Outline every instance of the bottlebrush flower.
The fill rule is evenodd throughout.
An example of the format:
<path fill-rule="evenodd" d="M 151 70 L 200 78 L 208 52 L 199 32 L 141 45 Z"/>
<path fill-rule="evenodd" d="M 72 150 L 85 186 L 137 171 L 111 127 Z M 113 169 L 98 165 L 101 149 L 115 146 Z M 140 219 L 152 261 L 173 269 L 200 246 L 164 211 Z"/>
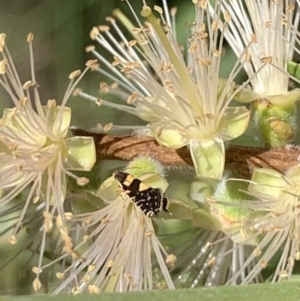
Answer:
<path fill-rule="evenodd" d="M 174 265 L 176 258 L 173 254 L 168 254 L 156 236 L 152 218 L 146 215 L 120 187 L 120 183 L 114 178 L 110 176 L 101 186 L 97 194 L 106 202 L 101 205 L 101 198 L 97 204 L 103 209 L 74 216 L 71 222 L 78 225 L 73 227 L 75 235 L 83 240 L 69 249 L 66 254 L 56 259 L 54 263 L 72 254 L 74 261 L 61 273 L 57 274 L 58 278 L 63 279 L 63 283 L 52 294 L 57 294 L 69 288 L 74 295 L 86 291 L 93 294 L 101 292 L 119 292 L 141 290 L 148 290 L 156 288 L 166 288 L 173 289 L 174 287 L 166 265 Z M 147 172 L 143 173 L 142 169 L 133 166 L 145 166 L 145 160 L 136 160 L 128 166 L 125 172 L 129 173 L 152 187 L 159 188 L 164 192 L 167 186 L 167 182 L 156 173 L 149 173 L 149 167 L 150 161 L 146 164 Z M 158 270 L 154 272 L 154 262 L 157 262 Z M 160 166 L 157 171 L 161 170 Z"/>
<path fill-rule="evenodd" d="M 9 95 L 15 107 L 5 109 L 0 123 L 0 187 L 4 192 L 0 199 L 0 209 L 5 211 L 13 202 L 23 200 L 21 213 L 9 240 L 12 245 L 17 243 L 16 235 L 22 226 L 24 218 L 27 214 L 27 210 L 31 204 L 45 203 L 42 214 L 44 221 L 41 229 L 42 235 L 38 265 L 34 270 L 37 276 L 34 282 L 34 287 L 37 291 L 41 285 L 39 278 L 45 245 L 46 235 L 53 227 L 53 219 L 57 216 L 61 221 L 60 226 L 63 227 L 66 218 L 64 210 L 64 203 L 67 186 L 66 178 L 68 176 L 76 179 L 78 185 L 85 185 L 89 180 L 85 178 L 79 178 L 69 170 L 90 170 L 95 162 L 95 148 L 93 139 L 86 137 L 67 137 L 71 116 L 71 109 L 65 106 L 75 87 L 84 74 L 95 62 L 89 61 L 83 74 L 78 70 L 71 73 L 69 85 L 62 100 L 61 105 L 57 106 L 54 99 L 48 101 L 47 105 L 42 106 L 35 74 L 32 44 L 33 34 L 27 35 L 27 41 L 29 45 L 31 76 L 30 80 L 22 83 L 5 42 L 6 34 L 0 34 L 0 52 L 3 58 L 0 62 L 0 84 Z M 16 200 L 17 195 L 22 197 Z"/>
<path fill-rule="evenodd" d="M 207 25 L 205 21 L 207 9 L 207 1 L 193 1 L 196 13 L 195 21 L 192 27 L 186 59 L 176 39 L 175 22 L 175 8 L 169 12 L 155 5 L 154 9 L 158 14 L 160 19 L 156 18 L 150 7 L 144 4 L 141 14 L 146 20 L 144 25 L 135 12 L 129 1 L 126 1 L 132 12 L 137 25 L 133 25 L 120 11 L 115 11 L 115 15 L 127 28 L 132 36 L 132 40 L 127 39 L 115 19 L 110 17 L 106 19 L 121 41 L 120 44 L 110 31 L 110 26 L 94 27 L 91 32 L 91 38 L 97 42 L 113 56 L 113 63 L 109 62 L 93 45 L 87 48 L 105 67 L 94 69 L 107 77 L 114 83 L 100 83 L 100 90 L 104 93 L 110 93 L 123 100 L 126 104 L 116 104 L 92 96 L 82 91 L 78 91 L 78 95 L 87 99 L 94 101 L 99 105 L 103 104 L 137 116 L 150 123 L 144 127 L 136 127 L 140 132 L 153 136 L 162 145 L 169 148 L 177 149 L 185 146 L 189 147 L 197 175 L 202 177 L 221 178 L 224 166 L 224 142 L 235 138 L 243 133 L 247 128 L 250 116 L 249 111 L 244 107 L 229 107 L 229 103 L 242 87 L 236 90 L 233 80 L 244 64 L 248 64 L 246 50 L 242 53 L 227 80 L 220 79 L 219 69 L 222 56 L 224 34 L 217 29 L 220 17 L 220 10 L 211 17 L 207 15 Z M 225 12 L 224 16 L 226 24 L 231 22 L 229 16 Z M 167 7 L 166 0 L 162 4 Z"/>
<path fill-rule="evenodd" d="M 287 171 L 284 175 L 274 170 L 262 168 L 255 170 L 248 188 L 249 193 L 254 196 L 257 200 L 245 203 L 246 206 L 258 212 L 259 216 L 251 221 L 245 228 L 251 230 L 259 241 L 253 252 L 248 256 L 247 260 L 243 263 L 242 268 L 246 268 L 252 265 L 250 273 L 243 279 L 242 284 L 250 283 L 263 269 L 272 264 L 276 266 L 275 271 L 270 277 L 269 281 L 274 282 L 289 278 L 292 274 L 296 261 L 300 260 L 299 241 L 299 218 L 300 212 L 299 208 L 300 184 L 300 168 L 297 166 Z M 234 281 L 241 276 L 242 270 L 238 270 L 232 277 L 230 281 Z M 254 266 L 252 264 L 255 259 L 257 262 Z"/>
<path fill-rule="evenodd" d="M 287 65 L 288 61 L 292 60 L 293 54 L 296 49 L 295 44 L 298 31 L 300 15 L 300 9 L 295 0 L 283 1 L 285 0 L 273 1 L 265 0 L 257 1 L 247 0 L 243 1 L 235 0 L 224 0 L 222 3 L 222 10 L 228 12 L 233 21 L 225 25 L 219 22 L 220 27 L 233 50 L 238 58 L 243 52 L 246 46 L 252 61 L 248 64 L 244 64 L 244 69 L 250 79 L 250 83 L 253 91 L 245 89 L 234 98 L 242 102 L 253 102 L 254 116 L 254 121 L 259 128 L 264 141 L 272 146 L 281 146 L 289 141 L 293 140 L 296 127 L 295 121 L 297 112 L 295 103 L 300 97 L 300 89 L 295 89 L 289 92 L 289 82 L 290 76 L 287 70 Z M 211 15 L 215 11 L 210 7 Z"/>
<path fill-rule="evenodd" d="M 245 268 L 244 264 L 252 252 L 253 247 L 235 242 L 228 236 L 220 231 L 195 228 L 176 234 L 176 241 L 190 239 L 187 243 L 180 245 L 174 253 L 178 259 L 176 263 L 177 270 L 172 271 L 174 282 L 177 287 L 194 288 L 204 286 L 236 285 L 241 283 L 250 272 L 257 262 L 254 258 Z M 259 273 L 252 279 L 251 283 L 261 282 L 262 278 Z M 239 277 L 235 277 L 237 272 Z"/>
<path fill-rule="evenodd" d="M 243 181 L 230 180 L 228 173 L 221 181 L 211 181 L 211 185 L 202 181 L 194 181 L 191 186 L 188 194 L 195 202 L 196 206 L 191 209 L 193 217 L 191 223 L 193 227 L 175 236 L 176 241 L 180 240 L 182 242 L 173 252 L 178 258 L 174 272 L 174 283 L 180 287 L 215 286 L 229 284 L 240 284 L 250 272 L 257 262 L 254 258 L 246 267 L 244 264 L 254 249 L 257 242 L 255 238 L 251 239 L 253 231 L 249 229 L 245 230 L 243 226 L 251 221 L 254 214 L 253 209 L 244 206 L 244 202 L 248 202 L 246 199 L 247 195 L 243 191 L 247 189 L 248 183 Z M 262 281 L 262 276 L 258 273 L 251 281 L 251 283 Z M 238 273 L 238 277 L 232 278 Z M 169 241 L 172 242 L 172 236 Z M 249 197 L 250 200 L 254 198 Z"/>

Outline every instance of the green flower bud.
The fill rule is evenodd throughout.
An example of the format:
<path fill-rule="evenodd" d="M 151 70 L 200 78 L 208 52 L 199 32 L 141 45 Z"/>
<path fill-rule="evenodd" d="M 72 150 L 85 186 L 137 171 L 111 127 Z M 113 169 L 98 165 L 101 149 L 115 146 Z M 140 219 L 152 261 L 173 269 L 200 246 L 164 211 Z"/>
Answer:
<path fill-rule="evenodd" d="M 264 140 L 266 144 L 270 145 L 272 147 L 281 147 L 294 139 L 296 128 L 296 120 L 297 110 L 295 104 L 285 105 L 281 106 L 275 105 L 266 99 L 261 99 L 263 100 L 258 100 L 253 103 L 255 124 L 257 125 Z M 284 105 L 285 96 L 282 96 L 282 102 Z"/>
<path fill-rule="evenodd" d="M 188 141 L 184 135 L 181 135 L 179 131 L 172 129 L 160 129 L 159 127 L 153 129 L 153 136 L 159 144 L 165 147 L 172 149 L 177 149 L 182 147 L 188 144 Z"/>
<path fill-rule="evenodd" d="M 133 176 L 138 178 L 140 176 L 146 173 L 156 173 L 159 175 L 164 176 L 165 174 L 164 168 L 162 164 L 158 161 L 150 157 L 143 156 L 139 156 L 129 162 L 126 168 L 126 172 L 130 173 Z"/>
<path fill-rule="evenodd" d="M 242 204 L 252 198 L 247 195 L 243 192 L 247 190 L 248 183 L 240 181 L 229 180 L 224 178 L 219 184 L 216 189 L 211 204 L 211 213 L 221 221 L 223 230 L 230 229 L 238 226 L 242 226 L 250 217 L 252 213 L 252 211 Z"/>

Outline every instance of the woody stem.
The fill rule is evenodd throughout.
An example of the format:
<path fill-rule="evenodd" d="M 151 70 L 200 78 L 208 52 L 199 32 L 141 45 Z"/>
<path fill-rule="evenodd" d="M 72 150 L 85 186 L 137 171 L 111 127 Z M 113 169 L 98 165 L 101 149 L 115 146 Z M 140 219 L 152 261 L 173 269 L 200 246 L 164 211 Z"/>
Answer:
<path fill-rule="evenodd" d="M 120 160 L 129 161 L 137 156 L 142 155 L 150 156 L 167 166 L 177 167 L 192 167 L 193 165 L 188 148 L 184 147 L 177 150 L 169 149 L 159 145 L 153 138 L 140 136 L 120 136 L 114 135 L 93 133 L 82 129 L 72 129 L 73 134 L 77 136 L 86 136 L 93 137 L 95 142 L 97 154 L 97 160 Z M 283 173 L 292 167 L 299 163 L 298 159 L 300 155 L 300 149 L 296 147 L 267 149 L 269 148 L 258 148 L 242 146 L 238 146 L 230 145 L 226 151 L 226 157 L 225 168 L 232 170 L 241 176 L 250 177 L 254 168 L 271 168 Z"/>

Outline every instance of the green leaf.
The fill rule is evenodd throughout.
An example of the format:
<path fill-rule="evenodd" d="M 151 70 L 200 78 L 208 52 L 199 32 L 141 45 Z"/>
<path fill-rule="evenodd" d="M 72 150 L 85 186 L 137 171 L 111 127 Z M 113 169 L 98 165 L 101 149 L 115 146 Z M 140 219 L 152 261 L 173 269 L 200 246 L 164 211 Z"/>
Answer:
<path fill-rule="evenodd" d="M 255 284 L 247 286 L 226 286 L 211 288 L 189 289 L 167 290 L 159 290 L 143 292 L 118 293 L 112 294 L 88 295 L 71 296 L 63 295 L 53 297 L 40 295 L 34 296 L 15 297 L 3 298 L 3 301 L 31 301 L 37 300 L 42 301 L 46 300 L 57 301 L 75 301 L 73 300 L 96 301 L 100 300 L 103 301 L 138 301 L 142 300 L 153 301 L 165 301 L 169 300 L 184 301 L 188 301 L 201 300 L 206 301 L 210 300 L 214 301 L 217 300 L 224 301 L 241 300 L 245 301 L 262 300 L 282 301 L 286 300 L 293 301 L 299 300 L 300 288 L 298 281 L 293 282 L 285 282 L 278 284 Z"/>

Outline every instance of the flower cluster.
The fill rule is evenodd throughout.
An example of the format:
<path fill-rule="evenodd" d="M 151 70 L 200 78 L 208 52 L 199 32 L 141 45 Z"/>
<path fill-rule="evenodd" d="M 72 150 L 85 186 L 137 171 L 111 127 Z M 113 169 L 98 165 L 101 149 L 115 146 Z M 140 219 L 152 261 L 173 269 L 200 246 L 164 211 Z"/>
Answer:
<path fill-rule="evenodd" d="M 70 82 L 60 105 L 58 106 L 55 99 L 49 100 L 47 104 L 43 106 L 41 102 L 34 70 L 33 51 L 32 46 L 33 34 L 27 35 L 27 41 L 29 45 L 30 55 L 31 79 L 22 83 L 5 42 L 6 34 L 0 34 L 0 51 L 3 58 L 0 62 L 0 84 L 9 95 L 15 107 L 4 109 L 0 127 L 0 186 L 3 191 L 0 201 L 1 212 L 3 216 L 12 212 L 12 207 L 16 210 L 22 209 L 9 239 L 10 244 L 17 244 L 18 240 L 16 236 L 23 224 L 28 224 L 28 220 L 35 220 L 30 215 L 28 208 L 33 204 L 36 208 L 32 214 L 38 214 L 43 221 L 40 225 L 41 229 L 40 254 L 38 266 L 34 269 L 37 275 L 34 285 L 37 290 L 40 286 L 39 278 L 45 246 L 46 236 L 53 228 L 53 218 L 60 219 L 61 231 L 65 231 L 63 227 L 68 216 L 65 212 L 64 205 L 67 189 L 67 176 L 75 178 L 78 185 L 82 186 L 88 183 L 88 179 L 76 176 L 71 170 L 91 170 L 95 162 L 95 148 L 93 139 L 89 137 L 68 137 L 68 131 L 71 119 L 71 109 L 65 106 L 75 87 L 84 74 L 95 62 L 89 61 L 85 70 L 81 75 L 80 69 L 69 74 Z M 16 206 L 15 201 L 20 202 Z"/>
<path fill-rule="evenodd" d="M 288 91 L 288 82 L 292 76 L 287 71 L 287 62 L 292 59 L 298 34 L 299 8 L 294 0 L 288 1 L 240 1 L 234 0 L 216 1 L 214 5 L 208 1 L 193 1 L 195 8 L 195 21 L 192 25 L 188 48 L 185 55 L 177 41 L 175 26 L 176 8 L 168 11 L 166 1 L 163 1 L 163 8 L 155 6 L 153 11 L 145 2 L 141 14 L 146 20 L 144 24 L 134 10 L 129 1 L 126 1 L 133 15 L 136 24 L 131 23 L 119 10 L 114 11 L 114 17 L 106 18 L 111 26 L 103 25 L 93 28 L 89 36 L 112 55 L 111 62 L 93 46 L 87 47 L 87 51 L 93 54 L 104 66 L 97 66 L 94 70 L 110 79 L 112 83 L 100 82 L 100 93 L 105 94 L 113 94 L 126 104 L 115 104 L 104 99 L 92 96 L 80 90 L 77 94 L 100 105 L 106 105 L 139 117 L 149 124 L 135 128 L 135 134 L 142 134 L 154 137 L 157 142 L 166 148 L 177 149 L 185 146 L 189 148 L 198 181 L 192 183 L 189 195 L 193 201 L 201 201 L 191 208 L 191 225 L 197 228 L 209 228 L 214 230 L 194 230 L 200 242 L 189 255 L 184 246 L 177 253 L 179 260 L 184 268 L 179 273 L 178 279 L 189 278 L 192 287 L 202 283 L 213 285 L 257 282 L 260 278 L 261 259 L 256 259 L 263 230 L 253 221 L 266 219 L 265 210 L 252 205 L 260 200 L 249 192 L 247 181 L 231 181 L 224 173 L 224 142 L 229 141 L 243 134 L 249 125 L 250 111 L 245 107 L 229 107 L 233 99 L 246 103 L 251 103 L 254 123 L 260 131 L 263 142 L 272 146 L 280 146 L 293 139 L 296 131 L 296 102 L 299 97 L 299 90 Z M 224 38 L 228 41 L 238 59 L 226 80 L 220 77 L 220 65 L 222 58 Z M 233 81 L 242 69 L 247 73 L 249 79 L 240 86 Z M 216 278 L 214 269 L 206 270 L 217 262 L 217 270 L 222 266 L 223 273 Z M 119 22 L 128 29 L 133 39 L 127 39 L 121 29 Z M 193 275 L 194 266 L 200 270 L 198 276 Z M 209 193 L 204 193 L 199 187 L 208 187 Z M 276 254 L 276 250 L 263 262 L 267 262 Z M 229 255 L 231 264 L 222 260 Z M 113 29 L 121 42 L 111 33 Z M 203 242 L 212 248 L 203 248 Z M 117 130 L 122 127 L 112 126 Z M 247 197 L 245 191 L 251 195 Z"/>
<path fill-rule="evenodd" d="M 299 177 L 300 173 L 299 165 L 287 171 L 284 175 L 274 170 L 263 168 L 255 170 L 252 176 L 252 181 L 249 185 L 248 190 L 256 199 L 251 202 L 247 202 L 247 206 L 254 209 L 258 212 L 264 212 L 263 216 L 258 216 L 252 219 L 247 227 L 254 233 L 258 240 L 257 246 L 244 263 L 244 267 L 248 267 L 256 258 L 257 262 L 251 269 L 251 272 L 243 279 L 242 283 L 248 283 L 260 273 L 263 269 L 272 264 L 272 259 L 278 257 L 278 262 L 276 266 L 275 271 L 270 277 L 270 281 L 275 282 L 291 277 L 294 266 L 296 261 L 300 260 L 299 243 L 299 206 L 300 186 Z M 241 269 L 232 276 L 231 281 L 235 281 L 241 275 Z"/>
<path fill-rule="evenodd" d="M 112 27 L 104 26 L 94 27 L 89 35 L 113 56 L 112 64 L 92 46 L 86 48 L 90 52 L 110 70 L 98 67 L 94 69 L 107 76 L 114 81 L 111 85 L 105 82 L 100 82 L 100 90 L 104 93 L 112 93 L 129 105 L 116 105 L 79 90 L 78 95 L 101 104 L 114 107 L 137 116 L 150 124 L 139 128 L 139 133 L 146 134 L 154 137 L 158 143 L 168 148 L 177 149 L 185 146 L 189 147 L 197 176 L 221 179 L 224 167 L 225 149 L 224 142 L 231 140 L 241 135 L 247 128 L 250 117 L 250 111 L 245 107 L 229 107 L 230 102 L 247 83 L 236 89 L 234 78 L 248 62 L 247 48 L 240 54 L 237 62 L 226 80 L 220 78 L 220 66 L 223 50 L 224 32 L 218 32 L 218 26 L 221 16 L 220 9 L 211 16 L 207 15 L 208 1 L 195 1 L 196 21 L 191 30 L 191 34 L 186 58 L 177 42 L 175 29 L 171 20 L 175 21 L 175 10 L 167 11 L 158 6 L 154 7 L 159 19 L 154 14 L 151 8 L 145 4 L 140 14 L 148 21 L 143 25 L 135 13 L 136 26 L 123 21 L 130 31 L 134 39 L 130 40 L 126 39 L 117 22 L 114 18 L 107 18 Z M 223 16 L 227 26 L 232 22 L 229 14 L 225 12 Z M 123 43 L 118 43 L 117 39 L 109 32 L 113 28 Z M 115 11 L 115 16 L 122 21 L 124 17 L 120 11 Z M 207 16 L 207 25 L 204 21 Z M 133 9 L 127 0 L 128 5 Z"/>
<path fill-rule="evenodd" d="M 299 8 L 294 0 L 284 1 L 254 1 L 248 0 L 244 1 L 230 0 L 222 1 L 222 10 L 229 13 L 233 21 L 228 24 L 229 25 L 220 23 L 220 28 L 225 31 L 225 36 L 236 55 L 239 57 L 247 46 L 248 53 L 251 58 L 250 64 L 244 64 L 244 69 L 250 79 L 251 89 L 243 90 L 235 99 L 246 103 L 253 102 L 253 106 L 254 114 L 253 118 L 258 127 L 263 138 L 264 142 L 272 146 L 282 146 L 286 143 L 292 141 L 294 137 L 296 129 L 296 119 L 297 109 L 295 103 L 300 97 L 300 89 L 295 89 L 289 92 L 289 82 L 290 76 L 287 71 L 287 62 L 292 60 L 294 52 L 300 52 L 294 47 L 297 39 L 300 13 Z"/>
<path fill-rule="evenodd" d="M 51 266 L 61 282 L 54 289 L 54 294 L 115 292 L 188 287 L 247 284 L 269 280 L 276 282 L 292 276 L 295 260 L 300 260 L 299 239 L 299 217 L 300 173 L 298 165 L 282 174 L 270 168 L 254 169 L 251 179 L 240 178 L 235 170 L 225 170 L 225 145 L 259 129 L 261 144 L 278 147 L 295 140 L 297 132 L 297 101 L 300 96 L 299 89 L 289 90 L 289 80 L 298 80 L 288 72 L 288 63 L 298 51 L 295 45 L 299 44 L 300 0 L 192 0 L 195 10 L 195 20 L 190 26 L 190 34 L 186 49 L 179 44 L 176 35 L 176 8 L 168 9 L 167 0 L 162 0 L 163 6 L 149 7 L 145 1 L 141 1 L 142 9 L 139 17 L 130 1 L 126 0 L 134 22 L 117 9 L 106 19 L 109 25 L 94 26 L 89 35 L 101 48 L 89 46 L 85 49 L 98 60 L 88 60 L 84 72 L 74 71 L 69 75 L 70 82 L 60 105 L 53 99 L 43 106 L 38 90 L 38 85 L 35 75 L 32 43 L 33 35 L 28 35 L 31 76 L 28 81 L 22 83 L 5 42 L 6 34 L 0 34 L 0 84 L 11 98 L 14 107 L 5 109 L 0 124 L 0 221 L 13 214 L 13 221 L 5 231 L 11 244 L 18 244 L 18 236 L 27 225 L 34 229 L 34 237 L 30 242 L 38 255 L 38 262 L 32 270 L 36 276 L 33 284 L 35 291 L 42 287 L 41 272 Z M 150 136 L 160 145 L 159 150 L 187 148 L 194 169 L 167 170 L 154 159 L 156 155 L 150 150 L 134 159 L 125 167 L 120 165 L 104 173 L 105 162 L 100 163 L 91 171 L 97 158 L 93 137 L 73 137 L 70 132 L 71 109 L 65 105 L 73 92 L 75 96 L 139 117 L 143 125 L 117 125 L 110 123 L 100 129 L 105 133 L 112 129 L 118 134 L 125 129 L 136 135 Z M 89 68 L 105 77 L 108 82 L 100 82 L 101 99 L 75 87 Z M 223 41 L 227 40 L 237 58 L 226 79 L 221 77 L 221 65 L 228 51 Z M 57 247 L 48 261 L 44 259 L 50 235 L 54 239 Z M 244 70 L 248 78 L 243 84 L 237 84 L 240 74 Z M 110 94 L 119 99 L 119 103 L 103 99 Z M 273 272 L 268 276 L 263 270 L 269 266 Z M 90 176 L 94 185 L 88 185 Z M 237 105 L 236 101 L 247 105 Z"/>
<path fill-rule="evenodd" d="M 177 258 L 172 254 L 168 254 L 156 236 L 152 219 L 144 213 L 138 205 L 128 195 L 124 190 L 117 188 L 121 185 L 113 176 L 102 183 L 97 193 L 98 198 L 98 205 L 104 202 L 103 208 L 96 211 L 78 215 L 71 220 L 79 226 L 72 226 L 82 239 L 77 246 L 58 259 L 59 260 L 79 250 L 83 250 L 80 256 L 76 256 L 72 263 L 65 271 L 57 273 L 57 277 L 64 280 L 54 293 L 58 293 L 71 286 L 72 295 L 87 291 L 94 294 L 101 292 L 121 292 L 135 290 L 143 290 L 166 287 L 170 289 L 175 288 L 166 265 L 173 265 Z M 162 169 L 150 160 L 141 158 L 128 166 L 125 172 L 129 172 L 144 185 L 148 184 L 152 187 L 160 188 L 163 193 L 167 187 L 167 183 L 159 174 L 152 172 L 144 173 L 136 167 L 141 165 L 140 160 L 153 165 L 152 170 L 158 172 Z M 152 249 L 160 271 L 154 275 L 153 270 Z"/>

